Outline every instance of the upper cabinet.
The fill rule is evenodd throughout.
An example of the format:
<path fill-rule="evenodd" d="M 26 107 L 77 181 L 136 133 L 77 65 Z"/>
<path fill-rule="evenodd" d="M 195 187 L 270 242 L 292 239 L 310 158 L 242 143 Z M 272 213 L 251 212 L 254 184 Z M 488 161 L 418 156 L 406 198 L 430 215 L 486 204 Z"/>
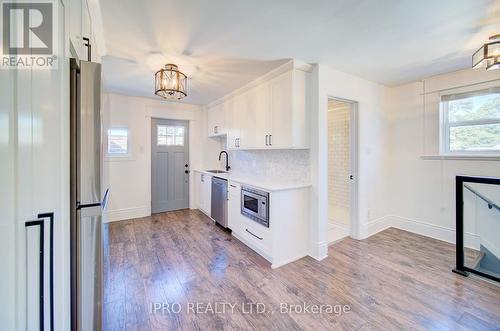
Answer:
<path fill-rule="evenodd" d="M 301 70 L 293 70 L 280 75 L 270 81 L 270 126 L 267 140 L 269 148 L 309 148 L 308 136 L 309 116 L 309 74 Z"/>
<path fill-rule="evenodd" d="M 93 30 L 92 23 L 88 1 L 86 0 L 70 0 L 68 2 L 70 18 L 69 19 L 69 36 L 71 57 L 75 57 L 80 60 L 88 60 L 95 62 L 100 62 L 100 58 L 96 46 L 96 37 Z M 87 46 L 89 42 L 92 48 L 91 57 L 89 60 L 88 54 L 89 50 Z M 88 37 L 88 41 L 83 39 Z"/>
<path fill-rule="evenodd" d="M 227 135 L 227 149 L 296 149 L 309 148 L 308 134 L 309 120 L 310 66 L 305 64 L 297 68 L 295 60 L 290 62 L 276 69 L 258 80 L 223 98 L 208 108 L 208 122 L 209 136 Z"/>
<path fill-rule="evenodd" d="M 227 114 L 229 103 L 221 103 L 207 109 L 207 124 L 208 126 L 207 131 L 209 137 L 219 136 L 223 135 L 227 133 L 226 124 L 226 112 Z"/>

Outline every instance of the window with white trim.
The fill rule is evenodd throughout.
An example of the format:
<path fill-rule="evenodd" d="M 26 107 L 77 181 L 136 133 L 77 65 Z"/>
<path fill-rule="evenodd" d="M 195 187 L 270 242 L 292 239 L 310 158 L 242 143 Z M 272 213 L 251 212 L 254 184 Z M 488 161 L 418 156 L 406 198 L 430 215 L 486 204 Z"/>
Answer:
<path fill-rule="evenodd" d="M 129 132 L 128 128 L 121 127 L 119 128 L 109 128 L 107 132 L 107 156 L 127 156 L 129 153 Z"/>
<path fill-rule="evenodd" d="M 184 146 L 184 126 L 157 125 L 157 146 Z"/>
<path fill-rule="evenodd" d="M 443 154 L 447 154 L 476 155 L 480 154 L 491 155 L 500 155 L 500 87 L 494 87 L 470 92 L 446 95 L 441 95 L 441 112 L 442 116 L 441 137 L 441 149 Z"/>

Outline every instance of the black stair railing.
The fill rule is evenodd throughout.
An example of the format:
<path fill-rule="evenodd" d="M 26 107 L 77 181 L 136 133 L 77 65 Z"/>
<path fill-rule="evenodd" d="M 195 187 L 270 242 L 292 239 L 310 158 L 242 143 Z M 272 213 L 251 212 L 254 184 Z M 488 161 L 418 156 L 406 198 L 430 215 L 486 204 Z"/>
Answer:
<path fill-rule="evenodd" d="M 456 176 L 456 268 L 451 271 L 455 272 L 463 276 L 468 276 L 470 272 L 500 283 L 500 279 L 497 274 L 492 274 L 488 273 L 483 270 L 477 270 L 477 268 L 473 268 L 466 265 L 465 260 L 464 231 L 464 188 L 471 192 L 487 204 L 488 208 L 499 212 L 499 222 L 500 220 L 500 206 L 495 202 L 466 183 L 471 183 L 495 185 L 499 185 L 498 188 L 500 191 L 500 178 L 488 177 L 462 176 Z"/>

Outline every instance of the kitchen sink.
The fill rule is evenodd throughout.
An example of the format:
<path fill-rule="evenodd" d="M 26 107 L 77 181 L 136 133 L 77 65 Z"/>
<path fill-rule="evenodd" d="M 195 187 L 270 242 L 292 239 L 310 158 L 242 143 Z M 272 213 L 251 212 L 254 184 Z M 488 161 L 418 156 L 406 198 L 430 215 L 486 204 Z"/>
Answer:
<path fill-rule="evenodd" d="M 205 170 L 208 172 L 217 174 L 220 173 L 227 173 L 227 171 L 219 170 Z"/>

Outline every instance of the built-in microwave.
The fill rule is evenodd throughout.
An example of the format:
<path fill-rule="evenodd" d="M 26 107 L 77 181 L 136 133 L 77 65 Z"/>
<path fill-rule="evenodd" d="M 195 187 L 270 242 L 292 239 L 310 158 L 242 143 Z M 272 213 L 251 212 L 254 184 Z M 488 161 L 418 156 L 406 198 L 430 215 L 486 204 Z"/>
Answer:
<path fill-rule="evenodd" d="M 241 214 L 251 219 L 264 226 L 269 227 L 269 193 L 264 191 L 248 187 L 242 186 L 241 193 Z"/>

